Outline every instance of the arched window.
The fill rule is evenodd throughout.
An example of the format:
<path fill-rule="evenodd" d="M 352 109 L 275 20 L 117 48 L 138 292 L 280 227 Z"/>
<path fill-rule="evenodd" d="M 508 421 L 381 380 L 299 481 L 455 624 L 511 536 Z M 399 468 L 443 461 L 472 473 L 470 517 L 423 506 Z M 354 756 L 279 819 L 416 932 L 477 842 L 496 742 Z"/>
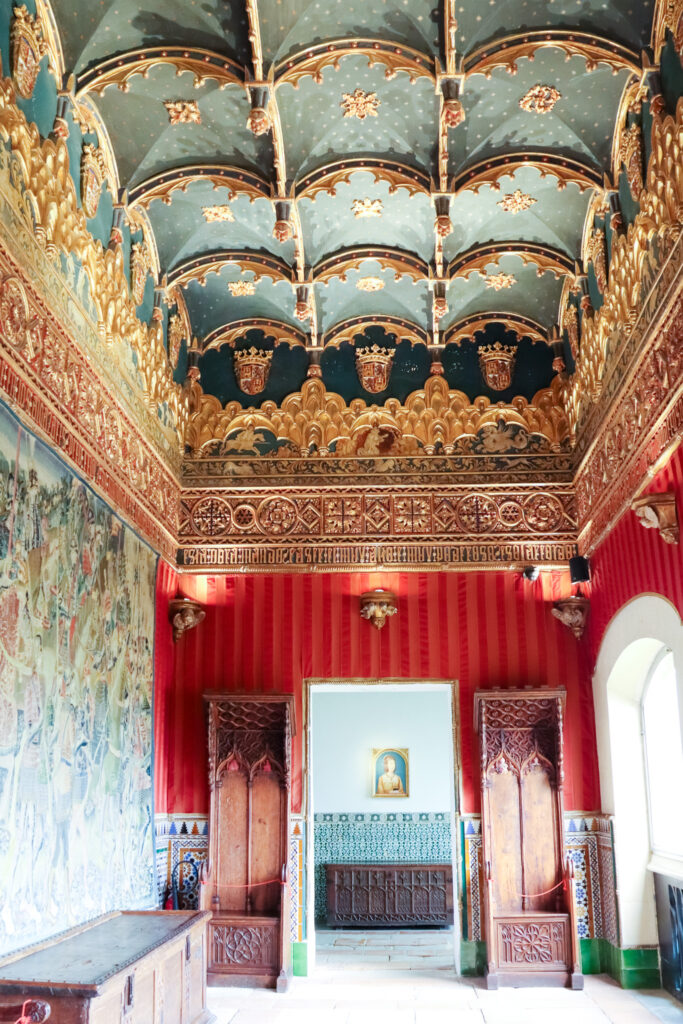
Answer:
<path fill-rule="evenodd" d="M 663 650 L 655 660 L 646 683 L 642 699 L 642 715 L 651 848 L 653 853 L 668 857 L 683 858 L 683 799 L 681 795 L 683 776 L 683 746 L 681 740 L 680 714 L 673 654 L 670 650 Z"/>

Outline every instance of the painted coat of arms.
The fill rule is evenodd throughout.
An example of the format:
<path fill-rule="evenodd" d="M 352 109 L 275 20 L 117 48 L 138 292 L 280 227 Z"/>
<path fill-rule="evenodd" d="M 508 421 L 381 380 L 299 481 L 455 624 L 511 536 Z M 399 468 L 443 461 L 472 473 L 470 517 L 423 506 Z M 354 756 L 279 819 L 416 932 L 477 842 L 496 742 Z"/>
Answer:
<path fill-rule="evenodd" d="M 81 199 L 84 211 L 88 219 L 95 217 L 99 204 L 101 188 L 104 181 L 104 159 L 101 149 L 90 144 L 83 146 L 81 165 Z"/>
<path fill-rule="evenodd" d="M 388 385 L 394 354 L 392 350 L 385 349 L 375 344 L 356 351 L 356 365 L 358 377 L 362 387 L 367 391 L 374 394 L 384 391 Z"/>
<path fill-rule="evenodd" d="M 265 388 L 269 373 L 273 352 L 269 350 L 262 350 L 252 346 L 252 347 L 234 351 L 234 365 L 235 373 L 239 387 L 245 394 L 252 395 L 261 393 Z"/>
<path fill-rule="evenodd" d="M 503 391 L 511 386 L 512 376 L 515 360 L 515 349 L 497 342 L 492 345 L 483 346 L 479 351 L 480 368 L 485 382 L 490 389 L 497 391 Z"/>
<path fill-rule="evenodd" d="M 22 98 L 29 99 L 32 95 L 39 72 L 41 60 L 48 50 L 42 36 L 42 29 L 37 19 L 30 15 L 26 6 L 22 5 L 14 8 L 14 18 L 11 31 L 13 80 L 16 90 Z"/>

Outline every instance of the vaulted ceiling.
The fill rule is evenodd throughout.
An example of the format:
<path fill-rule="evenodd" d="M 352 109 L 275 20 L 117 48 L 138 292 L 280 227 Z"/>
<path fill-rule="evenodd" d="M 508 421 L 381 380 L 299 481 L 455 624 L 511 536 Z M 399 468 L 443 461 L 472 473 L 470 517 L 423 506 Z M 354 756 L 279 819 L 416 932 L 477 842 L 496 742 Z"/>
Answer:
<path fill-rule="evenodd" d="M 447 345 L 441 357 L 450 386 L 499 400 L 545 388 L 558 368 L 548 342 L 558 311 L 564 282 L 574 274 L 591 197 L 612 169 L 612 142 L 624 89 L 641 70 L 641 51 L 650 41 L 653 0 L 385 0 L 375 3 L 357 0 L 52 0 L 67 74 L 74 73 L 76 94 L 96 109 L 109 136 L 121 187 L 151 225 L 162 274 L 184 301 L 199 355 L 202 389 L 224 401 L 279 401 L 302 385 L 310 360 L 320 362 L 327 386 L 346 397 L 369 397 L 353 371 L 353 344 L 397 348 L 385 397 L 405 395 L 423 384 L 430 366 L 429 345 Z M 266 390 L 251 396 L 239 390 L 233 368 L 233 348 L 278 346 Z M 517 365 L 510 389 L 494 392 L 477 373 L 476 349 L 496 341 L 519 344 Z M 353 320 L 356 326 L 339 341 L 339 327 Z"/>

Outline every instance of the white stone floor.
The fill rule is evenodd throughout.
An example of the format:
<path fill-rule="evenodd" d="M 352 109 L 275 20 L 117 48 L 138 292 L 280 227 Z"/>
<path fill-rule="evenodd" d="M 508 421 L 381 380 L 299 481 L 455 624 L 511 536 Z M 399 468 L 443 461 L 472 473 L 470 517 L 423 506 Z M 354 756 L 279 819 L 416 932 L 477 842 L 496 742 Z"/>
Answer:
<path fill-rule="evenodd" d="M 607 976 L 587 976 L 584 992 L 555 988 L 485 990 L 482 979 L 456 978 L 452 964 L 452 933 L 442 930 L 341 930 L 317 931 L 317 952 L 315 972 L 307 978 L 294 978 L 289 992 L 279 995 L 271 990 L 234 988 L 209 988 L 208 1006 L 217 1015 L 217 1024 L 430 1024 L 622 1024 L 683 1024 L 683 1008 L 665 993 L 624 991 Z"/>

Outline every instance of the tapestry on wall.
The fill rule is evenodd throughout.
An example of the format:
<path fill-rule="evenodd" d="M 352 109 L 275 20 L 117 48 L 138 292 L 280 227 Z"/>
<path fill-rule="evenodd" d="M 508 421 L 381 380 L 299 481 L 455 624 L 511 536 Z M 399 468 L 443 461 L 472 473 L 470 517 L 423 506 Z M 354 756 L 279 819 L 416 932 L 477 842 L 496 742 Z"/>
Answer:
<path fill-rule="evenodd" d="M 154 905 L 151 758 L 155 555 L 59 460 L 0 404 L 0 879 L 0 953 L 16 949 L 112 909 Z"/>

